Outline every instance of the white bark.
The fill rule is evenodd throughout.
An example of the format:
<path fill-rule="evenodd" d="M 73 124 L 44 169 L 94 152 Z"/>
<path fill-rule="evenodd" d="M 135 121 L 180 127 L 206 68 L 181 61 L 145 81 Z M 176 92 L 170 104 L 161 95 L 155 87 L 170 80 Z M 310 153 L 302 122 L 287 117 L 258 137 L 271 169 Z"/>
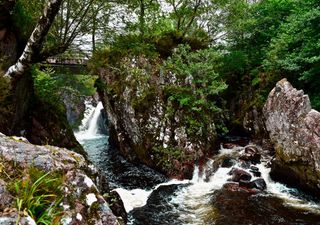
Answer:
<path fill-rule="evenodd" d="M 32 33 L 22 54 L 16 63 L 10 67 L 7 71 L 5 75 L 9 79 L 15 76 L 19 76 L 23 74 L 26 70 L 28 68 L 32 65 L 34 56 L 40 52 L 45 38 L 51 26 L 63 0 L 48 0 L 46 7 L 44 9 L 43 13 L 38 22 Z"/>

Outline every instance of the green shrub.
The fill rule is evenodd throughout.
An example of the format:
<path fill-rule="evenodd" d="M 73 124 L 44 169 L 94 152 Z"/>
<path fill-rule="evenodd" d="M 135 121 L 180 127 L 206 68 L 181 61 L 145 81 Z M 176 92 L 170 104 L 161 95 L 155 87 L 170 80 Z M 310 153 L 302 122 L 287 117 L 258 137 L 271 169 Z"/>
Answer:
<path fill-rule="evenodd" d="M 175 83 L 168 85 L 163 89 L 168 102 L 167 109 L 169 113 L 175 110 L 169 109 L 172 107 L 183 112 L 184 118 L 184 122 L 187 128 L 187 134 L 191 136 L 207 134 L 206 133 L 211 123 L 220 123 L 222 127 L 224 122 L 220 120 L 220 115 L 223 111 L 222 100 L 220 96 L 223 91 L 228 87 L 221 77 L 216 71 L 216 63 L 220 56 L 214 49 L 208 49 L 193 51 L 192 52 L 190 47 L 185 45 L 180 45 L 175 51 L 172 56 L 167 59 L 164 65 L 164 70 L 167 71 L 168 76 L 174 75 L 176 80 Z"/>

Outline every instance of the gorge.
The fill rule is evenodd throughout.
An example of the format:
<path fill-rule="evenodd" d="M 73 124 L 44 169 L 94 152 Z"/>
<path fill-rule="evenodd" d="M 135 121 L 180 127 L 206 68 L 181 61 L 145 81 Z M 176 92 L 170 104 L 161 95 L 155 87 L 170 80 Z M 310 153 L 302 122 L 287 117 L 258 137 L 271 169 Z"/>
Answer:
<path fill-rule="evenodd" d="M 318 0 L 136 0 L 124 1 L 88 0 L 0 0 L 0 224 L 9 225 L 238 225 L 260 224 L 320 225 L 320 56 L 320 5 Z"/>
<path fill-rule="evenodd" d="M 108 145 L 108 134 L 90 133 L 89 137 L 87 131 L 98 130 L 97 110 L 102 113 L 101 101 L 95 108 L 87 104 L 88 117 L 84 118 L 82 128 L 76 135 L 80 142 L 88 152 L 89 159 L 106 174 L 114 189 L 120 195 L 129 218 L 128 224 L 249 224 L 280 224 L 285 221 L 289 224 L 317 224 L 320 217 L 320 207 L 317 199 L 307 195 L 298 190 L 272 180 L 270 174 L 272 159 L 272 153 L 262 147 L 251 144 L 244 146 L 235 145 L 230 149 L 227 144 L 222 143 L 218 154 L 206 159 L 205 163 L 195 166 L 191 180 L 185 180 L 167 179 L 151 169 L 146 170 L 144 166 L 128 163 L 115 149 L 111 149 Z M 246 154 L 253 149 L 257 149 L 262 159 L 257 161 L 244 160 Z M 250 184 L 231 174 L 234 168 L 249 176 Z M 272 213 L 272 217 L 264 218 L 266 213 Z M 265 182 L 261 183 L 261 177 Z M 233 215 L 232 219 L 227 215 Z"/>

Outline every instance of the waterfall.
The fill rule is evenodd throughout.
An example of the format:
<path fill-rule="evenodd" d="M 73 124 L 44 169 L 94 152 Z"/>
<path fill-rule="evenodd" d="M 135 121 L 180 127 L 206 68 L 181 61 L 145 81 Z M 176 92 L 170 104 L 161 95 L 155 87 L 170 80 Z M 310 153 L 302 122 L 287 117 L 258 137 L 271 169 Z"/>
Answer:
<path fill-rule="evenodd" d="M 79 128 L 79 132 L 76 132 L 75 135 L 78 140 L 91 139 L 98 137 L 102 135 L 99 131 L 100 131 L 100 126 L 99 121 L 102 112 L 103 106 L 101 101 L 99 101 L 96 107 L 93 107 L 91 103 L 89 101 L 85 101 L 86 109 L 84 117 Z"/>

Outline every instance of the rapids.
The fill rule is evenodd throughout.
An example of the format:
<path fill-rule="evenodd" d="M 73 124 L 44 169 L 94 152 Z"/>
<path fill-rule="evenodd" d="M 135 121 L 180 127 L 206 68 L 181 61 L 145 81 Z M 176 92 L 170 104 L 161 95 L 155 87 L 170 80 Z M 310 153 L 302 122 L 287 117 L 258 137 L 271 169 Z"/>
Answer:
<path fill-rule="evenodd" d="M 231 191 L 224 188 L 224 184 L 230 179 L 229 171 L 233 168 L 241 168 L 255 177 L 251 170 L 240 162 L 238 158 L 244 151 L 244 147 L 236 147 L 232 149 L 225 149 L 221 146 L 219 154 L 207 160 L 205 165 L 195 167 L 192 180 L 168 180 L 162 175 L 143 165 L 136 165 L 128 162 L 113 149 L 108 146 L 108 134 L 101 132 L 101 114 L 103 106 L 100 101 L 96 107 L 87 104 L 87 110 L 79 131 L 75 133 L 77 138 L 87 152 L 91 161 L 108 177 L 111 187 L 117 191 L 123 200 L 125 208 L 129 216 L 129 225 L 160 225 L 164 224 L 177 225 L 189 225 L 224 224 L 228 225 L 241 224 L 320 224 L 320 205 L 319 201 L 297 190 L 272 180 L 269 175 L 270 171 L 268 166 L 269 156 L 262 155 L 261 162 L 255 165 L 258 169 L 267 186 L 266 190 L 254 194 L 240 191 Z M 226 166 L 221 163 L 226 159 L 233 163 Z"/>

